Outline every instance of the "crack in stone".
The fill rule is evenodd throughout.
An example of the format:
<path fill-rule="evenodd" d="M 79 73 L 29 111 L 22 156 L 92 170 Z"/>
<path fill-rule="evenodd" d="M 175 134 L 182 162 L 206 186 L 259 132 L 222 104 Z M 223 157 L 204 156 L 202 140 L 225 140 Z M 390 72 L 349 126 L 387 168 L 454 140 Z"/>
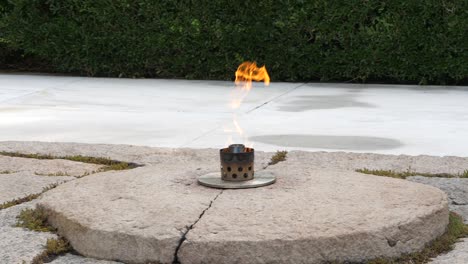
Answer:
<path fill-rule="evenodd" d="M 399 241 L 396 241 L 392 239 L 386 238 L 387 242 L 387 243 L 390 247 L 394 247 L 397 243 Z"/>
<path fill-rule="evenodd" d="M 193 223 L 189 226 L 186 229 L 183 233 L 179 241 L 174 253 L 173 264 L 181 264 L 180 259 L 179 261 L 178 253 L 182 245 L 186 240 L 186 238 L 188 234 L 195 226 L 201 219 L 205 213 L 209 210 L 214 202 L 224 191 L 225 190 L 221 190 L 214 198 L 214 199 L 210 201 L 209 205 L 205 208 L 199 216 L 198 219 L 196 219 L 194 223 Z"/>

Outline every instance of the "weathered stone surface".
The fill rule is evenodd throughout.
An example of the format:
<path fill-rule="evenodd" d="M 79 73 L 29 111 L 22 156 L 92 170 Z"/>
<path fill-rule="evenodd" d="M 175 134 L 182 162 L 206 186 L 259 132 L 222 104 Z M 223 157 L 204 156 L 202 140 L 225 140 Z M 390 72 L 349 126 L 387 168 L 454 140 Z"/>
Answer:
<path fill-rule="evenodd" d="M 465 223 L 468 224 L 468 178 L 440 178 L 417 176 L 406 178 L 411 181 L 425 184 L 433 186 L 438 188 L 444 191 L 447 195 L 449 199 L 449 209 L 457 213 L 463 217 Z"/>
<path fill-rule="evenodd" d="M 462 241 L 455 244 L 455 248 L 451 251 L 446 254 L 441 255 L 437 257 L 430 262 L 430 264 L 464 264 L 468 263 L 468 239 L 463 239 Z"/>
<path fill-rule="evenodd" d="M 30 263 L 35 256 L 40 254 L 45 249 L 45 245 L 48 238 L 56 238 L 56 234 L 31 231 L 23 228 L 13 227 L 16 223 L 16 217 L 23 209 L 30 208 L 34 208 L 36 201 L 33 201 L 5 209 L 0 211 L 0 263 L 10 264 L 19 264 L 23 262 Z"/>
<path fill-rule="evenodd" d="M 55 155 L 56 156 L 67 156 L 80 155 L 96 157 L 106 157 L 117 160 L 148 165 L 154 165 L 164 163 L 171 163 L 181 158 L 189 161 L 191 156 L 196 156 L 192 149 L 184 148 L 173 149 L 171 148 L 159 148 L 142 146 L 126 145 L 92 144 L 70 143 L 34 142 L 12 141 L 4 141 L 0 143 L 0 151 L 4 151 L 26 153 L 35 154 L 35 153 Z M 255 151 L 256 168 L 265 167 L 274 153 L 267 153 L 260 151 Z M 209 157 L 208 163 L 215 163 L 219 162 L 217 150 L 213 149 L 201 149 L 196 151 L 201 155 L 207 155 L 204 157 Z"/>
<path fill-rule="evenodd" d="M 288 153 L 288 160 L 305 160 L 312 168 L 323 168 L 352 170 L 365 168 L 401 171 L 405 171 L 409 170 L 424 173 L 461 173 L 468 169 L 468 158 L 451 156 L 441 157 L 422 155 L 417 156 L 401 155 L 388 155 L 368 153 L 324 152 L 314 152 L 292 151 Z M 124 145 L 94 144 L 68 143 L 36 142 L 12 141 L 4 141 L 0 143 L 0 151 L 6 151 L 26 153 L 38 153 L 56 155 L 80 155 L 106 157 L 119 160 L 144 164 L 158 164 L 171 161 L 172 156 L 182 156 L 190 155 L 192 149 L 184 149 L 158 148 L 142 146 Z M 265 165 L 273 153 L 264 153 L 256 150 L 256 159 L 259 164 Z M 212 153 L 214 149 L 203 149 L 196 151 Z"/>
<path fill-rule="evenodd" d="M 417 249 L 442 232 L 448 220 L 446 204 L 443 193 L 431 187 L 405 181 L 359 174 L 352 171 L 357 168 L 407 170 L 430 172 L 458 173 L 468 168 L 467 159 L 451 157 L 405 156 L 393 156 L 369 154 L 290 152 L 287 161 L 268 168 L 279 175 L 277 183 L 269 187 L 249 190 L 222 191 L 196 186 L 196 177 L 219 169 L 217 150 L 164 149 L 119 145 L 94 145 L 67 143 L 0 142 L 0 150 L 59 155 L 77 155 L 98 156 L 144 164 L 142 168 L 126 171 L 100 173 L 64 184 L 47 193 L 39 202 L 51 211 L 51 220 L 79 252 L 88 256 L 133 262 L 172 262 L 179 242 L 184 241 L 177 255 L 182 263 L 196 263 L 200 261 L 263 262 L 276 257 L 272 262 L 298 262 L 308 255 L 308 262 L 345 258 L 357 260 L 374 256 L 381 251 L 390 257 Z M 272 153 L 256 152 L 257 169 L 266 165 Z M 56 260 L 77 261 L 85 259 L 70 255 Z M 186 232 L 188 240 L 181 240 Z M 321 185 L 326 183 L 330 185 L 326 189 Z"/>
<path fill-rule="evenodd" d="M 121 264 L 121 262 L 110 261 L 94 259 L 95 258 L 87 258 L 82 256 L 70 254 L 65 254 L 65 255 L 57 257 L 56 259 L 49 263 L 56 264 Z"/>
<path fill-rule="evenodd" d="M 421 249 L 425 244 L 443 233 L 448 222 L 448 210 L 445 194 L 436 188 L 390 178 L 369 176 L 347 171 L 313 170 L 306 164 L 299 164 L 295 162 L 284 162 L 271 168 L 278 176 L 278 183 L 264 188 L 238 191 L 226 190 L 217 199 L 203 217 L 189 233 L 179 252 L 179 259 L 184 263 L 319 263 L 326 261 L 361 261 L 381 256 L 392 257 Z"/>
<path fill-rule="evenodd" d="M 135 263 L 144 263 L 149 261 L 165 263 L 171 263 L 180 239 L 189 226 L 198 220 L 202 211 L 206 209 L 220 191 L 196 185 L 197 166 L 202 166 L 202 160 L 192 162 L 182 163 L 176 161 L 161 167 L 143 167 L 128 171 L 102 173 L 87 177 L 64 184 L 46 193 L 39 203 L 50 211 L 50 222 L 59 229 L 59 233 L 69 239 L 74 249 L 81 254 L 86 256 Z M 219 167 L 215 165 L 212 169 Z"/>
<path fill-rule="evenodd" d="M 468 158 L 456 157 L 448 156 L 444 157 L 440 157 L 421 155 L 417 156 L 399 155 L 387 155 L 367 153 L 326 152 L 314 152 L 292 151 L 288 153 L 288 160 L 293 161 L 295 160 L 305 162 L 311 167 L 316 168 L 324 168 L 352 170 L 366 168 L 370 169 L 391 170 L 403 172 L 409 170 L 414 172 L 429 173 L 449 173 L 453 174 L 462 173 L 468 169 Z"/>
<path fill-rule="evenodd" d="M 468 205 L 457 205 L 449 204 L 449 206 L 450 210 L 462 216 L 465 224 L 468 224 Z M 468 193 L 467 194 L 468 196 Z"/>
<path fill-rule="evenodd" d="M 0 174 L 0 204 L 10 201 L 14 199 L 22 198 L 31 194 L 39 193 L 46 187 L 52 184 L 65 182 L 71 180 L 75 179 L 74 177 L 64 176 L 41 176 L 35 175 L 30 172 L 17 172 L 19 173 L 5 174 Z"/>
<path fill-rule="evenodd" d="M 31 174 L 48 175 L 57 175 L 76 176 L 80 176 L 91 173 L 97 170 L 103 166 L 100 165 L 83 163 L 60 159 L 48 160 L 43 160 L 28 158 L 9 157 L 0 155 L 0 171 L 25 172 L 30 172 Z M 26 153 L 31 153 L 31 151 L 27 151 Z M 46 152 L 42 154 L 50 154 Z"/>
<path fill-rule="evenodd" d="M 438 188 L 446 192 L 450 201 L 454 205 L 468 205 L 468 178 L 443 178 L 431 177 L 415 176 L 413 177 L 407 177 L 408 180 L 416 182 L 430 185 Z"/>

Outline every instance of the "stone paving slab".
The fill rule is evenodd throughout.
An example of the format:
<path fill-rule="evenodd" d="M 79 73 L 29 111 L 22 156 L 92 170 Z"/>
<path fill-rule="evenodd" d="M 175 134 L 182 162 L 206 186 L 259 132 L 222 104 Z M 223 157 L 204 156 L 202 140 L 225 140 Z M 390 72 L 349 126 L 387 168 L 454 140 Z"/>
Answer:
<path fill-rule="evenodd" d="M 411 181 L 417 182 L 433 186 L 438 188 L 442 190 L 447 193 L 448 197 L 453 205 L 468 205 L 468 178 L 444 178 L 432 177 L 415 176 L 406 178 Z"/>
<path fill-rule="evenodd" d="M 455 212 L 463 217 L 465 225 L 466 224 L 468 224 L 468 205 L 463 205 L 461 206 L 450 204 L 449 205 L 450 210 Z"/>
<path fill-rule="evenodd" d="M 314 168 L 326 168 L 350 170 L 363 169 L 393 170 L 399 172 L 404 172 L 409 170 L 414 172 L 427 173 L 449 173 L 453 174 L 462 173 L 468 169 L 468 158 L 464 157 L 457 157 L 449 156 L 441 157 L 422 155 L 417 156 L 401 155 L 387 155 L 368 153 L 327 152 L 314 152 L 292 151 L 288 153 L 288 161 L 296 161 L 300 163 L 305 163 Z"/>
<path fill-rule="evenodd" d="M 435 188 L 402 180 L 364 175 L 355 172 L 331 170 L 313 170 L 306 164 L 295 166 L 286 161 L 267 169 L 277 175 L 277 183 L 264 188 L 235 191 L 225 190 L 189 233 L 179 252 L 181 263 L 318 263 L 338 261 L 349 262 L 358 262 L 380 257 L 394 257 L 423 248 L 425 244 L 443 233 L 448 220 L 448 214 L 445 194 Z"/>
<path fill-rule="evenodd" d="M 20 264 L 24 261 L 29 264 L 34 257 L 40 254 L 44 250 L 46 242 L 48 238 L 56 238 L 56 235 L 46 232 L 39 232 L 31 231 L 23 228 L 13 227 L 16 223 L 16 217 L 23 209 L 34 208 L 38 201 L 34 201 L 8 208 L 0 211 L 0 263 L 11 264 Z"/>
<path fill-rule="evenodd" d="M 286 260 L 295 261 L 344 260 L 344 253 L 352 260 L 360 260 L 382 255 L 391 256 L 418 249 L 444 231 L 448 220 L 447 202 L 444 194 L 439 190 L 428 186 L 395 179 L 365 175 L 349 171 L 314 170 L 307 163 L 283 162 L 270 168 L 278 174 L 278 183 L 268 187 L 243 191 L 222 191 L 196 185 L 196 176 L 219 170 L 217 150 L 181 150 L 177 152 L 160 150 L 155 157 L 146 156 L 147 166 L 128 171 L 103 173 L 64 184 L 49 192 L 40 199 L 40 204 L 50 211 L 50 222 L 58 228 L 60 233 L 69 239 L 76 251 L 87 256 L 133 262 L 153 261 L 171 264 L 178 246 L 182 242 L 177 259 L 183 263 L 221 262 L 228 263 L 252 261 L 256 251 L 264 261 Z M 357 238 L 365 242 L 335 245 L 336 237 L 346 237 L 342 241 L 353 241 Z M 279 253 L 282 247 L 296 248 L 298 252 L 287 255 Z M 317 245 L 313 251 L 310 247 L 332 231 L 336 232 Z M 231 247 L 235 248 L 237 258 L 230 257 L 226 250 Z M 334 246 L 344 249 L 335 255 L 327 251 Z M 120 153 L 127 146 L 119 146 Z"/>
<path fill-rule="evenodd" d="M 456 243 L 455 246 L 454 250 L 451 251 L 446 254 L 441 255 L 431 261 L 430 264 L 464 264 L 468 263 L 468 239 L 464 238 L 461 242 Z"/>
<path fill-rule="evenodd" d="M 438 188 L 442 190 L 447 194 L 449 201 L 449 209 L 459 214 L 463 217 L 465 223 L 468 224 L 468 178 L 441 178 L 431 177 L 415 176 L 413 177 L 408 177 L 407 180 L 411 181 L 425 184 L 433 186 Z"/>
<path fill-rule="evenodd" d="M 56 259 L 49 263 L 54 264 L 123 264 L 122 262 L 108 261 L 104 260 L 100 260 L 92 258 L 87 258 L 82 256 L 70 254 L 65 254 L 65 255 L 57 257 Z"/>
<path fill-rule="evenodd" d="M 162 148 L 128 145 L 91 144 L 69 143 L 39 142 L 7 141 L 0 141 L 0 151 L 15 152 L 33 154 L 37 153 L 42 154 L 48 154 L 56 156 L 70 156 L 79 155 L 97 157 L 103 157 L 128 162 L 132 162 L 144 165 L 154 165 L 164 163 L 171 163 L 178 160 L 195 161 L 199 161 L 202 159 L 209 159 L 210 164 L 219 162 L 219 155 L 216 149 L 203 149 L 197 150 L 196 155 L 192 149 L 186 148 Z M 255 155 L 256 167 L 262 167 L 267 166 L 272 154 L 256 150 Z"/>
<path fill-rule="evenodd" d="M 67 176 L 40 176 L 33 174 L 30 172 L 17 172 L 19 173 L 5 174 L 0 174 L 0 204 L 17 199 L 25 197 L 32 194 L 36 194 L 42 192 L 44 188 L 45 188 L 53 184 L 61 183 L 75 179 L 75 177 Z M 0 171 L 2 168 L 0 166 Z"/>
<path fill-rule="evenodd" d="M 159 185 L 166 189 L 160 195 L 164 196 L 165 192 L 178 186 L 186 186 L 177 190 L 178 196 L 164 198 L 162 202 L 178 203 L 180 195 L 191 196 L 191 188 L 202 187 L 193 184 L 195 177 L 218 169 L 218 155 L 216 150 L 167 149 L 122 145 L 95 145 L 68 143 L 14 142 L 0 142 L 0 151 L 12 151 L 58 155 L 75 155 L 98 156 L 139 163 L 146 166 L 132 171 L 111 172 L 101 173 L 59 186 L 55 191 L 49 191 L 46 196 L 54 197 L 54 192 L 65 188 L 71 198 L 70 203 L 56 199 L 56 205 L 65 208 L 68 204 L 72 208 L 78 208 L 86 199 L 93 200 L 90 208 L 101 208 L 100 193 L 106 193 L 116 187 L 121 193 L 109 200 L 109 206 L 97 211 L 97 223 L 93 227 L 104 228 L 104 233 L 112 229 L 99 224 L 108 221 L 118 228 L 123 226 L 125 230 L 133 230 L 131 235 L 140 234 L 149 235 L 143 230 L 158 230 L 151 227 L 141 225 L 141 223 L 164 218 L 157 214 L 169 213 L 171 207 L 162 207 L 151 213 L 156 217 L 147 221 L 140 219 L 133 213 L 117 216 L 116 220 L 104 217 L 107 213 L 115 213 L 114 204 L 142 212 L 146 209 L 151 208 L 158 199 L 158 192 L 150 192 Z M 317 153 L 289 152 L 287 162 L 268 167 L 268 170 L 284 170 L 288 173 L 293 173 L 296 167 L 306 167 L 309 173 L 319 170 L 336 171 L 338 178 L 352 170 L 365 167 L 372 169 L 390 169 L 405 172 L 409 167 L 415 171 L 434 173 L 459 173 L 466 169 L 468 159 L 455 157 L 403 156 L 396 156 L 369 154 L 337 153 Z M 197 200 L 187 202 L 201 205 L 193 210 L 198 211 L 198 215 L 193 212 L 189 224 L 173 219 L 167 221 L 183 227 L 172 233 L 183 239 L 185 232 L 187 240 L 183 241 L 179 253 L 182 260 L 184 247 L 192 242 L 192 237 L 217 205 L 221 201 L 228 203 L 230 198 L 235 200 L 240 197 L 230 195 L 228 191 L 214 196 L 207 195 L 209 202 Z M 107 263 L 100 260 L 68 254 L 55 259 L 55 263 Z M 82 190 L 85 180 L 92 180 L 95 176 L 106 177 L 106 187 Z M 256 168 L 265 167 L 273 153 L 256 152 Z M 137 189 L 144 185 L 147 190 L 142 194 L 151 197 L 148 201 L 140 204 Z M 82 218 L 92 225 L 94 216 L 74 214 L 74 220 Z M 160 170 L 169 171 L 160 182 L 151 185 L 151 180 L 160 177 Z M 278 195 L 284 198 L 296 189 L 294 186 L 284 186 L 285 195 Z M 462 258 L 462 245 L 452 252 L 454 257 Z M 90 230 L 96 236 L 88 242 L 98 244 L 100 233 Z M 452 210 L 465 210 L 464 205 L 450 205 Z M 113 237 L 117 240 L 130 238 L 120 233 Z M 113 183 L 115 175 L 123 180 L 109 186 L 107 183 Z M 259 200 L 250 196 L 240 196 L 241 199 Z M 384 178 L 360 174 L 358 177 Z M 239 203 L 234 207 L 238 210 L 246 203 Z M 145 243 L 153 245 L 150 236 Z M 387 246 L 395 242 L 390 238 L 387 242 Z M 294 201 L 285 200 L 294 207 Z M 16 245 L 22 245 L 20 236 Z M 79 227 L 72 232 L 80 233 Z M 8 209 L 20 208 L 22 204 Z M 260 200 L 269 198 L 260 195 Z M 186 211 L 183 207 L 175 211 Z M 171 241 L 170 237 L 163 242 Z M 44 197 L 44 201 L 51 198 Z M 259 208 L 260 212 L 266 208 Z M 0 213 L 7 211 L 1 209 Z M 270 219 L 275 224 L 279 223 Z"/>
<path fill-rule="evenodd" d="M 232 112 L 228 107 L 235 84 L 231 81 L 140 79 L 120 78 L 90 78 L 27 74 L 0 74 L 0 140 L 40 140 L 70 142 L 147 145 L 163 147 L 223 148 L 228 135 L 223 126 L 232 126 Z M 320 83 L 284 83 L 272 82 L 267 88 L 261 83 L 255 84 L 239 110 L 238 122 L 248 136 L 253 138 L 258 149 L 273 151 L 284 148 L 314 151 L 321 150 L 335 151 L 346 148 L 355 151 L 366 151 L 390 154 L 422 154 L 468 156 L 466 131 L 468 131 L 467 107 L 468 87 L 444 86 Z M 262 139 L 280 136 L 281 140 L 273 140 L 272 144 L 262 143 Z M 390 149 L 384 142 L 399 142 Z M 298 137 L 304 140 L 298 142 Z"/>
<path fill-rule="evenodd" d="M 177 163 L 160 168 L 150 167 L 144 167 L 122 172 L 107 172 L 87 177 L 64 184 L 49 192 L 38 201 L 50 212 L 50 222 L 59 229 L 59 233 L 68 238 L 74 249 L 85 256 L 108 259 L 117 259 L 125 262 L 140 263 L 151 261 L 162 263 L 171 263 L 180 239 L 189 226 L 199 218 L 201 213 L 221 191 L 201 187 L 196 184 L 196 174 L 191 175 L 186 172 L 191 170 L 195 172 L 201 161 L 187 164 Z M 68 193 L 67 198 L 63 196 L 64 192 Z M 218 169 L 215 164 L 211 169 Z M 187 169 L 181 169 L 183 164 Z"/>
<path fill-rule="evenodd" d="M 101 165 L 89 164 L 80 162 L 76 162 L 67 160 L 60 159 L 48 160 L 43 160 L 27 158 L 12 157 L 4 156 L 0 155 L 0 171 L 27 172 L 35 174 L 46 175 L 56 175 L 79 176 L 97 171 L 103 166 Z M 27 153 L 32 153 L 28 151 Z"/>

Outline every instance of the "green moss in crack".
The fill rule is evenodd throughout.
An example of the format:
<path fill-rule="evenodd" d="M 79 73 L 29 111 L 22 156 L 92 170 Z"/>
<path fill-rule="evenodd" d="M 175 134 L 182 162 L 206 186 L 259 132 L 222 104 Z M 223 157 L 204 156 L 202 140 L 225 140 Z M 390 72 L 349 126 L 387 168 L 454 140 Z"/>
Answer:
<path fill-rule="evenodd" d="M 286 160 L 288 151 L 277 151 L 271 158 L 270 163 L 269 161 L 268 165 L 273 165 Z"/>
<path fill-rule="evenodd" d="M 17 222 L 15 226 L 20 227 L 26 228 L 33 231 L 44 232 L 51 232 L 56 230 L 52 226 L 48 224 L 47 219 L 47 214 L 43 207 L 38 206 L 34 209 L 23 209 L 17 217 Z"/>
<path fill-rule="evenodd" d="M 363 169 L 357 169 L 356 172 L 358 172 L 366 174 L 396 178 L 401 179 L 406 179 L 407 177 L 414 176 L 434 177 L 445 178 L 468 178 L 468 170 L 466 170 L 462 173 L 457 174 L 441 173 L 424 173 L 411 171 L 410 167 L 407 171 L 399 172 L 392 170 L 372 170 L 365 168 Z"/>
<path fill-rule="evenodd" d="M 67 172 L 63 172 L 59 171 L 60 172 L 53 173 L 49 173 L 45 174 L 36 172 L 34 174 L 38 176 L 70 176 Z"/>
<path fill-rule="evenodd" d="M 14 171 L 6 170 L 2 170 L 4 171 L 0 171 L 0 174 L 9 174 L 16 173 Z"/>
<path fill-rule="evenodd" d="M 41 264 L 50 262 L 58 256 L 66 253 L 71 251 L 72 249 L 71 245 L 70 245 L 69 241 L 62 237 L 58 237 L 60 238 L 48 239 L 47 240 L 46 245 L 46 249 L 40 254 L 33 259 L 31 263 L 34 264 Z"/>
<path fill-rule="evenodd" d="M 4 209 L 20 204 L 31 201 L 37 198 L 43 193 L 56 187 L 60 184 L 58 183 L 54 184 L 51 184 L 46 187 L 44 187 L 42 191 L 38 193 L 32 194 L 29 195 L 24 197 L 5 202 L 1 204 L 0 205 L 0 210 Z"/>
<path fill-rule="evenodd" d="M 465 171 L 458 176 L 461 178 L 468 178 L 468 170 L 464 170 Z"/>
<path fill-rule="evenodd" d="M 136 168 L 142 166 L 135 163 L 118 161 L 107 158 L 99 157 L 94 157 L 78 155 L 72 156 L 55 156 L 48 154 L 27 154 L 16 152 L 12 152 L 0 151 L 0 155 L 12 157 L 28 158 L 37 159 L 49 160 L 54 159 L 63 159 L 73 161 L 101 165 L 105 165 L 97 172 L 112 170 L 124 170 Z"/>
<path fill-rule="evenodd" d="M 42 232 L 54 232 L 57 230 L 48 223 L 48 217 L 47 212 L 42 206 L 37 206 L 33 209 L 23 209 L 17 217 L 16 227 L 21 227 L 26 228 L 33 231 Z M 72 250 L 70 243 L 66 239 L 62 237 L 57 237 L 59 238 L 47 239 L 45 250 L 34 258 L 31 263 L 40 264 L 50 262 L 54 259 L 59 255 L 63 254 Z"/>
<path fill-rule="evenodd" d="M 455 213 L 450 212 L 449 219 L 449 223 L 446 232 L 441 236 L 436 239 L 430 243 L 422 250 L 418 252 L 410 254 L 405 255 L 401 257 L 394 259 L 378 259 L 372 260 L 367 262 L 367 264 L 421 264 L 429 262 L 429 260 L 439 255 L 447 252 L 453 249 L 454 244 L 460 239 L 468 236 L 468 225 L 464 224 L 462 217 Z"/>

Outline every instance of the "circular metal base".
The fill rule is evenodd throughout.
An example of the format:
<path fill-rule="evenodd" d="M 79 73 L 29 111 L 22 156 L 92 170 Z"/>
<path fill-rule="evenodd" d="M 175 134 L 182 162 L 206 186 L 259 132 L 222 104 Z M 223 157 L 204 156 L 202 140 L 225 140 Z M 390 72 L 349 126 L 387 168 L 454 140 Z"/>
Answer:
<path fill-rule="evenodd" d="M 245 181 L 228 181 L 222 180 L 219 172 L 214 172 L 200 176 L 198 179 L 198 183 L 204 186 L 215 188 L 226 189 L 238 189 L 253 188 L 265 186 L 272 184 L 277 180 L 273 173 L 264 171 L 260 171 L 255 173 L 255 178 L 251 180 Z"/>

